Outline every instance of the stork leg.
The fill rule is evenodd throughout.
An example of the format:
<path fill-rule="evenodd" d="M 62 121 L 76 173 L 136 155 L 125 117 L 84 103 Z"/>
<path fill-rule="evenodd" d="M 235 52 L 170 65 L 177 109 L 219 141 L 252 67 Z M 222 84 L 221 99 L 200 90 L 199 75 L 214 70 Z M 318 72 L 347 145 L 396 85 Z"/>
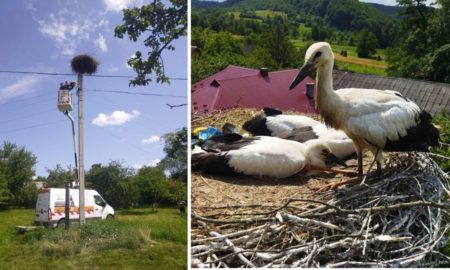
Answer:
<path fill-rule="evenodd" d="M 367 177 L 371 170 L 375 162 L 377 163 L 377 170 L 378 168 L 380 169 L 381 164 L 378 158 L 378 153 L 379 155 L 380 150 L 378 147 L 377 150 L 374 156 L 374 160 L 373 161 L 370 165 L 365 176 L 364 177 L 361 182 L 360 185 L 362 185 L 364 184 L 366 179 L 367 179 Z"/>
<path fill-rule="evenodd" d="M 381 174 L 382 166 L 383 157 L 383 153 L 382 150 L 378 149 L 377 152 L 376 156 L 377 168 L 377 173 L 378 175 Z"/>
<path fill-rule="evenodd" d="M 358 175 L 361 176 L 363 175 L 363 152 L 361 148 L 359 148 L 357 149 L 358 165 Z"/>

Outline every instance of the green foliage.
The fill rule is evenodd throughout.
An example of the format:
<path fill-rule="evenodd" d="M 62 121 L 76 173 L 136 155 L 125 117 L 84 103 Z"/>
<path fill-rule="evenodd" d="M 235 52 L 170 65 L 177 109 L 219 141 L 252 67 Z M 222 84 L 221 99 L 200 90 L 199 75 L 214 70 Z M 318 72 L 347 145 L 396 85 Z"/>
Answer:
<path fill-rule="evenodd" d="M 187 184 L 187 146 L 188 148 L 187 139 L 187 127 L 182 128 L 173 133 L 168 133 L 163 136 L 164 146 L 163 150 L 166 154 L 165 158 L 160 161 L 160 166 L 165 170 L 169 172 L 171 178 L 180 180 Z"/>
<path fill-rule="evenodd" d="M 378 46 L 378 41 L 374 34 L 368 30 L 366 29 L 365 29 L 360 32 L 359 40 L 357 44 L 357 52 L 358 56 L 364 58 L 368 58 L 372 55 L 376 53 L 376 49 L 379 45 Z"/>
<path fill-rule="evenodd" d="M 0 150 L 0 205 L 4 204 L 8 201 L 8 205 L 19 205 L 28 207 L 34 204 L 30 204 L 30 200 L 36 196 L 36 189 L 32 187 L 32 179 L 34 175 L 34 167 L 36 163 L 36 157 L 30 152 L 23 147 L 18 147 L 16 144 L 5 142 Z M 7 183 L 5 188 L 5 182 Z"/>
<path fill-rule="evenodd" d="M 163 171 L 159 168 L 155 167 L 144 167 L 139 169 L 136 176 L 134 177 L 133 182 L 139 191 L 138 194 L 139 194 L 138 201 L 139 205 L 147 205 L 151 204 L 155 202 L 162 202 L 167 199 L 168 195 L 168 191 L 167 180 L 165 176 Z"/>
<path fill-rule="evenodd" d="M 53 188 L 63 188 L 65 187 L 65 183 L 70 182 L 72 182 L 76 180 L 76 173 L 74 169 L 70 166 L 66 169 L 65 169 L 59 164 L 58 163 L 54 169 L 48 169 L 47 167 L 47 171 L 48 175 L 46 179 L 46 187 Z"/>
<path fill-rule="evenodd" d="M 440 127 L 440 147 L 436 147 L 432 149 L 432 152 L 438 154 L 447 158 L 448 159 L 436 156 L 431 156 L 439 165 L 441 169 L 448 173 L 450 172 L 450 161 L 448 158 L 450 158 L 450 112 L 443 112 L 433 118 L 433 122 Z"/>
<path fill-rule="evenodd" d="M 10 191 L 8 187 L 8 181 L 6 175 L 6 166 L 4 163 L 0 162 L 0 208 L 5 207 L 8 203 L 11 197 L 11 195 Z"/>
<path fill-rule="evenodd" d="M 402 31 L 398 33 L 398 45 L 388 51 L 388 58 L 389 66 L 388 71 L 389 75 L 429 80 L 450 83 L 449 69 L 450 57 L 450 0 L 437 0 L 438 6 L 435 8 L 426 7 L 426 0 L 399 0 L 398 3 L 403 9 L 401 29 Z"/>
<path fill-rule="evenodd" d="M 155 0 L 150 4 L 123 10 L 123 24 L 116 26 L 115 31 L 115 36 L 119 38 L 123 38 L 125 34 L 128 35 L 129 39 L 136 42 L 141 35 L 147 35 L 144 41 L 144 45 L 150 50 L 144 55 L 141 51 L 137 51 L 134 56 L 128 59 L 128 63 L 134 70 L 137 74 L 136 78 L 130 81 L 130 84 L 134 86 L 139 85 L 146 85 L 153 80 L 148 76 L 155 72 L 157 83 L 168 83 L 169 81 L 164 69 L 164 63 L 161 55 L 164 50 L 174 50 L 173 41 L 181 37 L 186 35 L 187 25 L 187 0 L 169 0 L 170 4 L 166 6 L 167 1 Z"/>
<path fill-rule="evenodd" d="M 125 167 L 117 161 L 112 161 L 106 166 L 99 164 L 93 164 L 91 168 L 85 175 L 87 186 L 96 190 L 103 196 L 106 201 L 114 207 L 125 208 L 131 207 L 133 203 L 138 195 L 129 179 L 132 174 L 132 169 Z"/>

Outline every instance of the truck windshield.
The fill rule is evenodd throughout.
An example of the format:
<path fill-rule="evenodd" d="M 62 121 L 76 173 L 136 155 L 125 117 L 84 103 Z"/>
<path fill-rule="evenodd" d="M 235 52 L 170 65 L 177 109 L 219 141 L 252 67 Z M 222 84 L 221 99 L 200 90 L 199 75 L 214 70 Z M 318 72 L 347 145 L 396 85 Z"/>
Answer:
<path fill-rule="evenodd" d="M 94 195 L 95 204 L 99 205 L 103 205 L 107 203 L 99 196 L 97 195 Z"/>

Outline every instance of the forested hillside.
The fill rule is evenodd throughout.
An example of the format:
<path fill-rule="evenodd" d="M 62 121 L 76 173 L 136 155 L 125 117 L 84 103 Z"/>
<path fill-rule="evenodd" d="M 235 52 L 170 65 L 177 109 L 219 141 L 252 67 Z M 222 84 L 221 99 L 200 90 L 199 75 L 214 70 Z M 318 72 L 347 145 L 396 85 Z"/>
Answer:
<path fill-rule="evenodd" d="M 297 67 L 301 64 L 304 52 L 309 45 L 316 41 L 326 41 L 332 44 L 336 57 L 337 68 L 357 72 L 406 77 L 448 82 L 449 78 L 450 48 L 450 26 L 450 0 L 438 0 L 438 5 L 431 7 L 425 5 L 426 0 L 398 0 L 398 7 L 393 7 L 364 3 L 357 0 L 230 0 L 223 2 L 202 1 L 194 0 L 192 16 L 192 40 L 197 49 L 196 57 L 193 61 L 193 82 L 213 73 L 229 64 L 234 64 L 257 68 L 264 66 L 274 69 Z"/>

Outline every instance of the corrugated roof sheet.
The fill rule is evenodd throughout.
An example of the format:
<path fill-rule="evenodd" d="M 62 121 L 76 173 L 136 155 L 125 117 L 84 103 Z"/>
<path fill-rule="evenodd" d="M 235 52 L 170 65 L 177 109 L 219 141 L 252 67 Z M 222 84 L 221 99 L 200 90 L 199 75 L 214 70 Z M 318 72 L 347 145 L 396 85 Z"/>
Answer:
<path fill-rule="evenodd" d="M 349 88 L 363 88 L 370 89 L 393 90 L 397 91 L 417 103 L 422 108 L 434 115 L 442 111 L 450 111 L 450 84 L 402 78 L 386 77 L 374 75 L 353 73 L 343 72 L 345 71 L 334 70 L 333 75 L 334 89 Z"/>
<path fill-rule="evenodd" d="M 282 71 L 270 72 L 267 77 L 262 76 L 259 70 L 243 68 L 234 66 L 229 66 L 224 70 L 205 79 L 197 83 L 192 86 L 192 111 L 198 113 L 205 113 L 217 110 L 229 109 L 238 107 L 262 109 L 264 107 L 271 107 L 283 110 L 295 111 L 309 113 L 315 113 L 314 102 L 306 97 L 306 84 L 315 82 L 312 78 L 308 77 L 292 91 L 289 90 L 289 84 L 299 71 L 295 69 Z"/>

